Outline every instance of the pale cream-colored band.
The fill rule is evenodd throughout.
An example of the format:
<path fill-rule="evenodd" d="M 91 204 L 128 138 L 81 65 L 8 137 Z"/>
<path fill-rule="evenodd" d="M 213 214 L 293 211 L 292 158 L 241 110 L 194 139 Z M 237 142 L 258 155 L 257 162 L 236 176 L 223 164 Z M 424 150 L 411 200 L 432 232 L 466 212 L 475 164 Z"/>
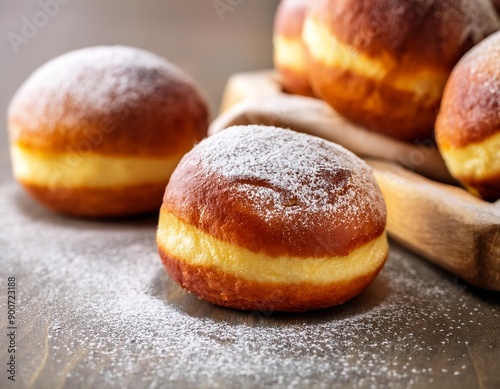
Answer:
<path fill-rule="evenodd" d="M 173 215 L 162 208 L 158 227 L 157 240 L 159 247 L 171 256 L 188 264 L 209 267 L 213 267 L 238 277 L 254 281 L 276 283 L 307 283 L 326 284 L 354 279 L 373 272 L 381 266 L 385 260 L 388 252 L 388 245 L 387 238 L 385 233 L 346 256 L 322 258 L 280 257 L 271 257 L 262 253 L 255 253 L 243 248 L 224 242 L 209 235 L 195 227 L 183 222 Z"/>
<path fill-rule="evenodd" d="M 458 148 L 454 147 L 441 147 L 442 154 L 448 168 L 452 174 L 457 177 L 465 177 L 475 179 L 485 179 L 500 175 L 500 132 L 480 142 L 467 145 L 467 146 Z"/>
<path fill-rule="evenodd" d="M 88 153 L 45 153 L 31 150 L 17 144 L 11 144 L 11 158 L 15 177 L 24 182 L 49 187 L 64 187 L 68 188 L 77 187 L 104 188 L 120 186 L 137 185 L 160 182 L 166 182 L 182 157 L 182 155 L 166 158 L 127 157 L 110 156 Z"/>

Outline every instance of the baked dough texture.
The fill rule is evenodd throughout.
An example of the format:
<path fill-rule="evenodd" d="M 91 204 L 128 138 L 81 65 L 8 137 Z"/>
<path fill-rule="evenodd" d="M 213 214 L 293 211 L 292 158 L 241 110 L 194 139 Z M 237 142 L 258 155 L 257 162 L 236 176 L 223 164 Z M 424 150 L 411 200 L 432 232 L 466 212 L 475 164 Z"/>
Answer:
<path fill-rule="evenodd" d="M 73 51 L 51 60 L 32 74 L 19 89 L 11 101 L 8 116 L 12 163 L 15 177 L 33 196 L 51 209 L 70 214 L 86 216 L 121 216 L 153 211 L 160 207 L 163 191 L 171 173 L 183 155 L 206 135 L 208 126 L 208 111 L 206 102 L 194 81 L 180 69 L 155 54 L 136 48 L 120 46 L 100 46 Z"/>
<path fill-rule="evenodd" d="M 370 168 L 352 153 L 337 145 L 312 136 L 274 127 L 254 126 L 237 126 L 225 130 L 203 141 L 184 157 L 174 172 L 166 189 L 160 216 L 157 238 L 159 252 L 166 268 L 175 281 L 187 290 L 212 303 L 234 308 L 249 310 L 303 311 L 333 306 L 349 300 L 366 288 L 382 268 L 389 251 L 385 233 L 386 215 L 385 203 Z"/>
<path fill-rule="evenodd" d="M 274 52 L 273 50 L 274 65 L 280 76 L 280 80 L 285 91 L 289 93 L 307 96 L 314 96 L 309 81 L 307 60 L 305 48 L 302 41 L 302 29 L 307 10 L 309 4 L 309 0 L 282 0 L 278 7 L 275 17 L 273 39 Z"/>
<path fill-rule="evenodd" d="M 483 41 L 464 56 L 453 71 L 446 86 L 440 111 L 436 125 L 436 141 L 451 174 L 465 185 L 471 191 L 490 201 L 494 201 L 500 199 L 500 31 Z"/>
<path fill-rule="evenodd" d="M 408 141 L 431 137 L 444 87 L 451 71 L 463 54 L 480 41 L 500 28 L 500 21 L 489 0 L 461 0 L 453 1 L 431 0 L 318 0 L 312 2 L 303 27 L 303 37 L 309 59 L 309 77 L 314 91 L 340 113 L 351 120 L 371 129 L 401 140 Z"/>

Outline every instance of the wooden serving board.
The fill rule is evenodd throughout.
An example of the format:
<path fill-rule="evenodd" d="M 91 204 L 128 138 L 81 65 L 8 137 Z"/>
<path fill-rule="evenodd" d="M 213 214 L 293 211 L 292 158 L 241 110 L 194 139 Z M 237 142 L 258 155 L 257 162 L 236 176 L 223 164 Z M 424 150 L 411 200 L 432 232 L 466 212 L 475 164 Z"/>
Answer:
<path fill-rule="evenodd" d="M 436 264 L 478 287 L 500 291 L 500 201 L 493 204 L 481 200 L 458 186 L 449 173 L 438 151 L 431 140 L 417 145 L 411 145 L 366 130 L 347 121 L 321 100 L 284 94 L 275 73 L 271 71 L 236 74 L 229 81 L 226 87 L 220 115 L 211 125 L 209 133 L 214 134 L 232 125 L 259 124 L 280 126 L 322 137 L 342 145 L 366 160 L 372 167 L 387 204 L 388 212 L 388 231 L 391 237 Z"/>

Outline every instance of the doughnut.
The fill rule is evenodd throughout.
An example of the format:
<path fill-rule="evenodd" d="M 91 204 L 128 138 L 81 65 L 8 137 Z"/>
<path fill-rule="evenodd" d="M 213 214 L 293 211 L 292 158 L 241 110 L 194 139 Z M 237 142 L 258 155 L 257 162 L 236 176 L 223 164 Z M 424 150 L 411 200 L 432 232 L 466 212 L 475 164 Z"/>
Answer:
<path fill-rule="evenodd" d="M 8 123 L 13 174 L 30 195 L 50 209 L 72 215 L 92 217 L 115 217 L 157 211 L 161 205 L 165 187 L 172 172 L 184 154 L 206 135 L 208 127 L 208 112 L 206 103 L 193 80 L 182 71 L 164 59 L 152 53 L 136 48 L 120 46 L 101 46 L 75 50 L 51 60 L 37 70 L 26 80 L 13 97 L 8 110 Z"/>
<path fill-rule="evenodd" d="M 273 43 L 274 49 L 273 54 L 275 67 L 280 75 L 280 80 L 284 90 L 289 93 L 307 96 L 314 96 L 309 82 L 305 49 L 302 42 L 302 28 L 309 0 L 282 0 L 277 9 L 275 17 L 273 37 Z"/>
<path fill-rule="evenodd" d="M 308 54 L 310 82 L 315 93 L 342 115 L 351 120 L 370 129 L 404 141 L 431 138 L 443 90 L 450 73 L 462 55 L 475 44 L 500 28 L 500 22 L 489 0 L 446 1 L 438 0 L 318 0 L 312 2 L 303 27 L 303 39 Z"/>
<path fill-rule="evenodd" d="M 213 304 L 244 310 L 279 311 L 303 311 L 324 308 L 343 303 L 357 295 L 367 287 L 384 265 L 388 252 L 385 203 L 370 168 L 356 156 L 340 146 L 313 136 L 273 127 L 251 125 L 231 127 L 204 140 L 187 153 L 175 170 L 166 189 L 160 213 L 157 235 L 157 246 L 163 263 L 171 277 L 186 290 Z"/>
<path fill-rule="evenodd" d="M 436 124 L 436 142 L 450 172 L 453 176 L 472 192 L 489 201 L 497 201 L 500 197 L 500 32 L 494 34 L 476 46 L 462 58 L 453 71 L 445 88 L 441 107 Z"/>

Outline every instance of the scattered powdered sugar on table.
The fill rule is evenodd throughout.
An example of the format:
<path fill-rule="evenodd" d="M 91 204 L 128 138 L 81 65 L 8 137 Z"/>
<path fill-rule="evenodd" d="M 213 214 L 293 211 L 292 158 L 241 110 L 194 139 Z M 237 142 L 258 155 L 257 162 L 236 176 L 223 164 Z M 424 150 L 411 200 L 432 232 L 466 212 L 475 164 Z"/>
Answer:
<path fill-rule="evenodd" d="M 102 222 L 63 218 L 44 210 L 26 198 L 12 182 L 0 186 L 0 210 L 5 228 L 0 231 L 2 250 L 2 274 L 16 275 L 19 295 L 19 376 L 21 383 L 47 387 L 214 387 L 307 387 L 322 388 L 359 387 L 427 387 L 440 382 L 448 385 L 476 385 L 476 373 L 473 361 L 487 354 L 500 353 L 500 345 L 491 338 L 498 329 L 500 310 L 498 304 L 476 297 L 467 286 L 393 245 L 388 263 L 376 281 L 359 297 L 337 308 L 304 314 L 290 315 L 261 312 L 241 312 L 215 307 L 185 293 L 168 278 L 156 253 L 155 240 L 156 218 L 116 222 Z"/>

